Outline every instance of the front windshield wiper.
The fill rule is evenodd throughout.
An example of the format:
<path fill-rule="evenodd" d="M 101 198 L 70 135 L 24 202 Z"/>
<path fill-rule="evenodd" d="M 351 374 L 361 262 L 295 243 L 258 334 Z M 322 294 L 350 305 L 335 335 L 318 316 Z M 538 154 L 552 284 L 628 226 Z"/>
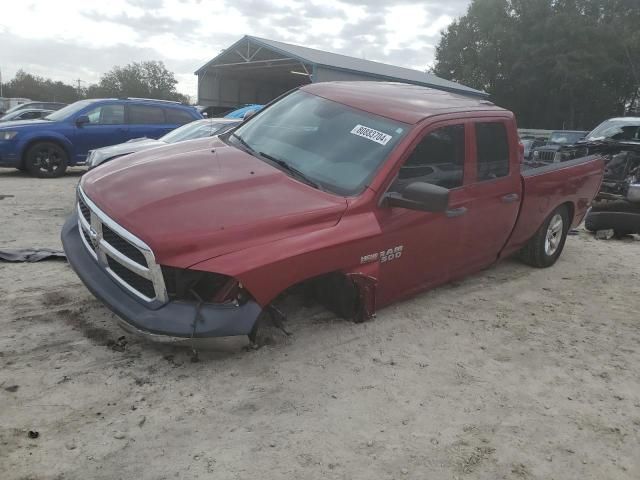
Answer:
<path fill-rule="evenodd" d="M 262 152 L 258 152 L 260 156 L 261 156 L 275 163 L 301 180 L 311 186 L 322 191 L 322 187 L 318 183 L 311 179 L 305 174 L 301 171 L 294 167 L 284 160 L 278 159 L 266 153 Z"/>
<path fill-rule="evenodd" d="M 257 152 L 241 137 L 234 132 L 233 131 L 230 135 L 230 136 L 238 140 L 243 146 L 247 151 L 255 156 L 257 155 Z"/>

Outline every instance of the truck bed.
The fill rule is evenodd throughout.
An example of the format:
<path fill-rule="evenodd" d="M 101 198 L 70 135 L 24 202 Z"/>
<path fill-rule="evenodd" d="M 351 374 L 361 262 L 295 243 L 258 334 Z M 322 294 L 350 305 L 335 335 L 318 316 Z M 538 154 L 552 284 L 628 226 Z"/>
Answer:
<path fill-rule="evenodd" d="M 571 228 L 575 228 L 581 223 L 591 203 L 598 191 L 603 178 L 604 160 L 600 155 L 590 155 L 570 160 L 541 166 L 522 165 L 521 177 L 522 185 L 522 200 L 519 215 L 512 233 L 500 257 L 508 256 L 523 247 L 536 232 L 553 210 L 562 204 L 567 204 L 571 210 L 572 220 Z"/>

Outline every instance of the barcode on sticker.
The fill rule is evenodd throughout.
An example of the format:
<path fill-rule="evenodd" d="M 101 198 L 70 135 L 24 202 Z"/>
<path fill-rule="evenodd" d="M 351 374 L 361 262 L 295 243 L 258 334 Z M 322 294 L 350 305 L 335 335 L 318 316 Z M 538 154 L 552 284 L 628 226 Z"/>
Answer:
<path fill-rule="evenodd" d="M 367 139 L 373 141 L 382 145 L 386 145 L 392 136 L 368 127 L 358 124 L 352 129 L 350 133 Z"/>

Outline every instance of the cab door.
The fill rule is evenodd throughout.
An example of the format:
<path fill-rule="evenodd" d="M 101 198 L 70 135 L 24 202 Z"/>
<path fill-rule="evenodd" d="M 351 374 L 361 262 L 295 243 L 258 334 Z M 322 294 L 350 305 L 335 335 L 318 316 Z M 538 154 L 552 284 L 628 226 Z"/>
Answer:
<path fill-rule="evenodd" d="M 515 225 L 520 207 L 522 192 L 522 186 L 519 168 L 518 147 L 516 143 L 517 134 L 512 119 L 503 117 L 475 119 L 470 126 L 470 144 L 471 148 L 469 176 L 469 184 L 465 187 L 467 198 L 470 204 L 467 214 L 468 234 L 461 246 L 460 254 L 469 262 L 469 267 L 474 270 L 485 267 L 496 261 L 500 252 L 507 241 Z"/>
<path fill-rule="evenodd" d="M 128 139 L 128 126 L 125 121 L 125 109 L 123 104 L 119 103 L 104 103 L 90 109 L 81 115 L 88 117 L 88 122 L 78 124 L 74 124 L 74 136 L 73 143 L 75 151 L 75 157 L 77 162 L 85 162 L 88 150 L 122 143 Z"/>
<path fill-rule="evenodd" d="M 403 160 L 396 177 L 388 188 L 388 192 L 402 193 L 403 189 L 412 182 L 427 182 L 450 189 L 450 203 L 448 212 L 425 212 L 381 205 L 376 214 L 381 233 L 377 241 L 377 259 L 380 263 L 378 298 L 381 305 L 426 288 L 444 283 L 454 277 L 464 267 L 465 259 L 459 254 L 467 233 L 467 212 L 469 208 L 469 200 L 464 187 L 469 154 L 466 141 L 469 126 L 464 120 L 452 120 L 430 125 L 412 146 Z"/>

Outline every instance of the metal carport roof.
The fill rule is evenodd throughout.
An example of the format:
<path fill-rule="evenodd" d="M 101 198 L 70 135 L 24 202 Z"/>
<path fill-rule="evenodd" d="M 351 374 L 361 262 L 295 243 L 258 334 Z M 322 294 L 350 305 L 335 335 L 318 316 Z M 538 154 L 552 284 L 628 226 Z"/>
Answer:
<path fill-rule="evenodd" d="M 222 105 L 221 98 L 232 98 L 250 103 L 259 103 L 265 98 L 273 98 L 287 90 L 303 83 L 342 80 L 377 80 L 409 83 L 476 97 L 489 97 L 486 93 L 454 82 L 443 79 L 429 73 L 291 44 L 283 42 L 246 35 L 194 72 L 199 78 L 199 95 Z M 228 82 L 238 82 L 238 92 L 233 91 L 234 85 Z M 261 94 L 256 93 L 259 86 L 262 90 Z M 215 80 L 210 79 L 210 74 L 214 74 Z"/>

